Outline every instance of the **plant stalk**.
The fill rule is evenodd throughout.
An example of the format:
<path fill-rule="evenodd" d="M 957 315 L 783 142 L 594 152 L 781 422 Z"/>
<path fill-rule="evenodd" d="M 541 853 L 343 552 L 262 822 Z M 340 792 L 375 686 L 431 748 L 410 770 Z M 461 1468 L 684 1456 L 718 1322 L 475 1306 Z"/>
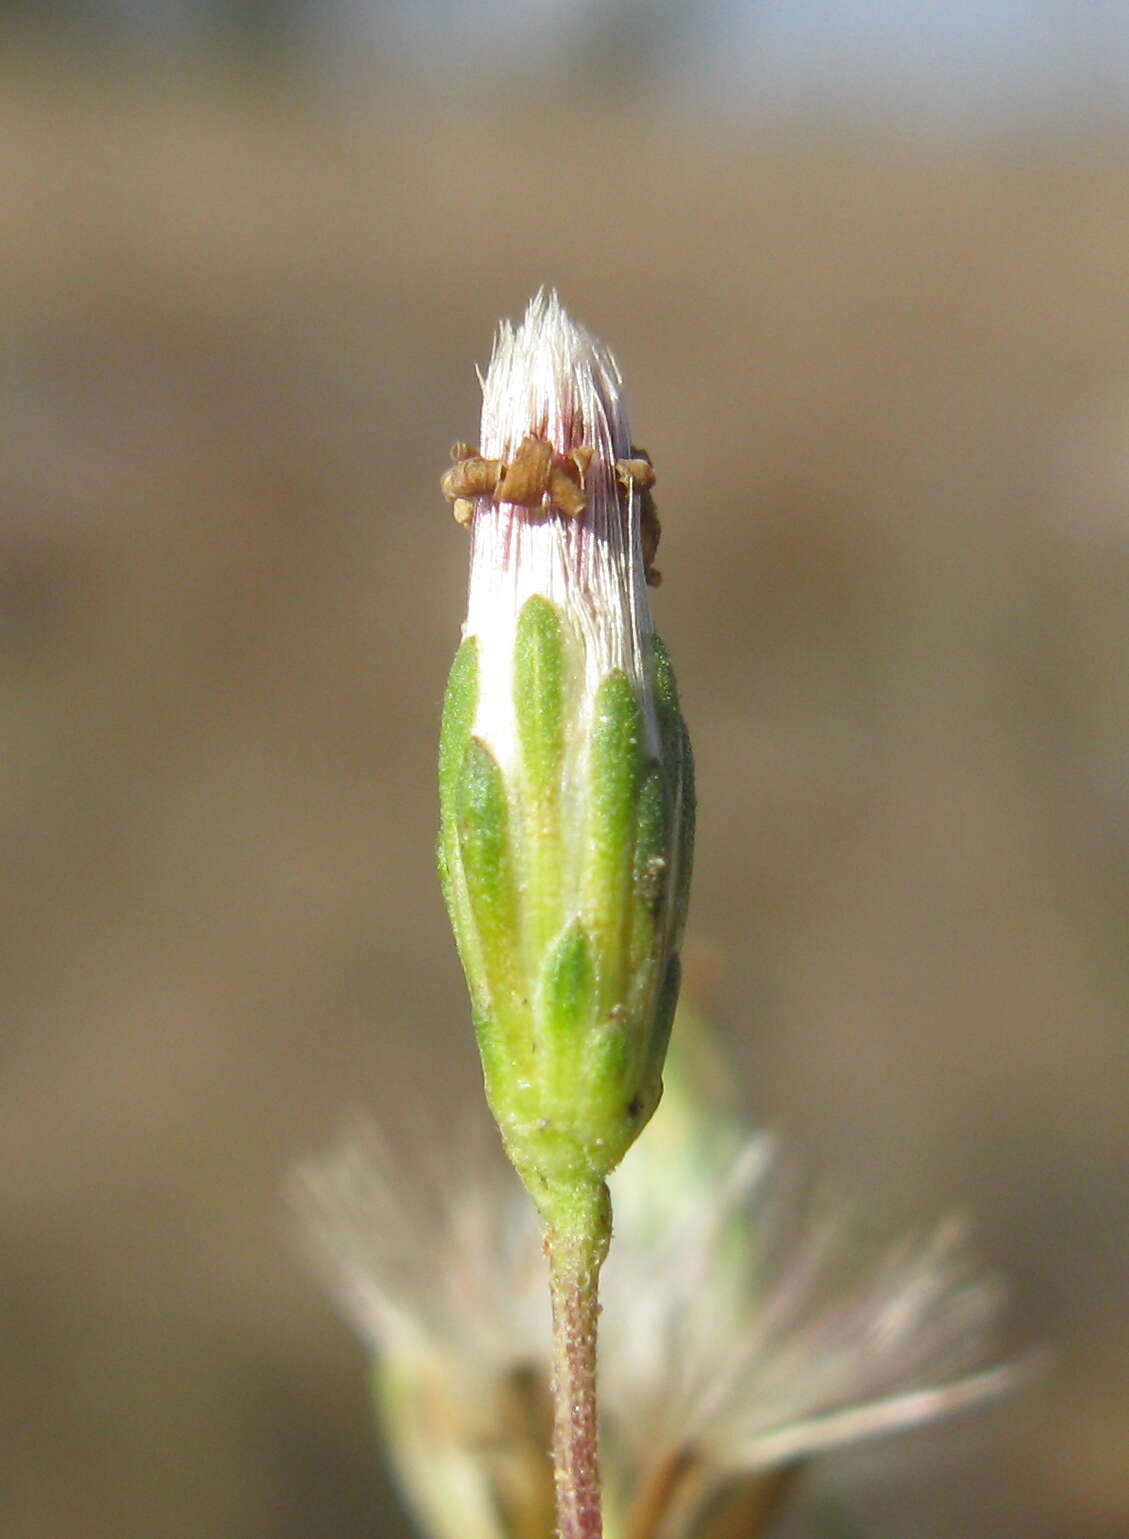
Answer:
<path fill-rule="evenodd" d="M 542 1208 L 546 1218 L 545 1248 L 549 1263 L 553 1332 L 553 1451 L 558 1539 L 603 1539 L 598 1447 L 597 1368 L 598 1278 L 611 1235 L 610 1199 L 603 1181 L 561 1194 L 561 1199 Z"/>

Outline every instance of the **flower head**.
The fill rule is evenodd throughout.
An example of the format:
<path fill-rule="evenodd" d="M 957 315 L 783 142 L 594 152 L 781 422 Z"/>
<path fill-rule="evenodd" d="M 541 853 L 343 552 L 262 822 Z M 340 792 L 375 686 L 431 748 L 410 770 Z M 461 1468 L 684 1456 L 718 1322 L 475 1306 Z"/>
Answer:
<path fill-rule="evenodd" d="M 443 486 L 471 535 L 468 615 L 447 691 L 440 754 L 440 873 L 472 1001 L 488 1096 L 509 1155 L 545 1215 L 561 1192 L 601 1186 L 653 1112 L 679 983 L 678 951 L 687 898 L 693 833 L 692 763 L 669 659 L 653 631 L 645 593 L 657 536 L 649 461 L 631 447 L 618 370 L 608 350 L 568 318 L 555 296 L 540 294 L 517 329 L 502 325 L 485 381 L 480 452 L 459 443 Z"/>

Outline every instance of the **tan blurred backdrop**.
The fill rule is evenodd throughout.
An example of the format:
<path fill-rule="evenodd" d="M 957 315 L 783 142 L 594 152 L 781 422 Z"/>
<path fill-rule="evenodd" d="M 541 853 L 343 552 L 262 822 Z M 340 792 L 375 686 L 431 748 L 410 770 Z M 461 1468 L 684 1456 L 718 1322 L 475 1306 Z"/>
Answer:
<path fill-rule="evenodd" d="M 375 78 L 350 90 L 243 71 L 124 72 L 37 52 L 5 66 L 0 112 L 3 469 L 0 535 L 4 973 L 0 1095 L 0 1530 L 11 1539 L 287 1539 L 405 1534 L 368 1433 L 363 1356 L 304 1270 L 281 1191 L 288 1171 L 366 1106 L 440 1137 L 479 1093 L 463 990 L 431 866 L 436 715 L 462 612 L 465 542 L 436 491 L 450 440 L 476 435 L 477 381 L 496 323 L 545 281 L 619 353 L 638 437 L 654 454 L 665 531 L 655 612 L 677 660 L 700 766 L 701 832 L 691 933 L 721 959 L 712 994 L 747 1076 L 750 1103 L 898 1227 L 961 1205 L 1015 1284 L 1015 1341 L 1054 1343 L 1058 1362 L 1043 1385 L 958 1431 L 839 1461 L 826 1472 L 867 1536 L 1110 1539 L 1129 1533 L 1126 1158 L 1129 840 L 1129 130 L 925 137 L 825 118 L 708 115 L 650 93 L 581 94 L 563 80 Z"/>

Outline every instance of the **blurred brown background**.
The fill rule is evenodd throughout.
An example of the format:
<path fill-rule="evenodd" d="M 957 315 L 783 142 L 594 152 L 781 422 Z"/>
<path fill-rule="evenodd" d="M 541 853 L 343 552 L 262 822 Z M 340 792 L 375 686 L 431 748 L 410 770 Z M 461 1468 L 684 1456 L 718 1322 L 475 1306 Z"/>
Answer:
<path fill-rule="evenodd" d="M 1015 1341 L 1056 1344 L 1054 1373 L 1018 1400 L 948 1432 L 837 1460 L 827 1471 L 865 1535 L 933 1539 L 1110 1539 L 1129 1534 L 1126 1153 L 1129 831 L 1129 115 L 926 134 L 862 112 L 724 110 L 664 87 L 670 76 L 585 64 L 378 68 L 342 79 L 255 53 L 152 62 L 22 32 L 0 73 L 3 498 L 0 514 L 4 1002 L 0 1094 L 0 1530 L 11 1539 L 403 1535 L 367 1426 L 363 1355 L 304 1270 L 281 1191 L 290 1166 L 331 1143 L 348 1112 L 367 1107 L 441 1136 L 479 1092 L 463 990 L 431 866 L 435 721 L 463 604 L 465 542 L 436 490 L 451 439 L 476 437 L 477 381 L 496 322 L 546 281 L 620 356 L 638 437 L 655 455 L 665 530 L 656 617 L 674 652 L 700 763 L 701 829 L 692 933 L 723 959 L 714 1004 L 734 1033 L 752 1105 L 899 1227 L 963 1205 L 1015 1285 Z"/>

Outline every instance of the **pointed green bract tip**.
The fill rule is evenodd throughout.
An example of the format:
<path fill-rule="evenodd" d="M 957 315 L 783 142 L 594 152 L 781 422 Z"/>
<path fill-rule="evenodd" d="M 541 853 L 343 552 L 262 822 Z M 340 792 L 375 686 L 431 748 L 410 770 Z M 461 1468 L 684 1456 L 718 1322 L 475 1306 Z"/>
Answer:
<path fill-rule="evenodd" d="M 563 624 L 559 610 L 543 596 L 535 595 L 524 604 L 518 620 L 514 660 L 514 707 L 526 779 L 531 793 L 554 796 L 559 792 L 565 733 L 565 666 Z"/>
<path fill-rule="evenodd" d="M 460 770 L 476 709 L 478 690 L 478 652 L 476 640 L 469 636 L 461 644 L 452 663 L 445 696 L 440 740 L 439 775 L 441 808 L 445 811 L 453 804 L 454 782 Z"/>
<path fill-rule="evenodd" d="M 594 1020 L 596 1005 L 595 986 L 596 978 L 590 938 L 581 921 L 575 918 L 567 926 L 546 958 L 540 995 L 540 1007 L 548 1037 L 572 1042 Z"/>

